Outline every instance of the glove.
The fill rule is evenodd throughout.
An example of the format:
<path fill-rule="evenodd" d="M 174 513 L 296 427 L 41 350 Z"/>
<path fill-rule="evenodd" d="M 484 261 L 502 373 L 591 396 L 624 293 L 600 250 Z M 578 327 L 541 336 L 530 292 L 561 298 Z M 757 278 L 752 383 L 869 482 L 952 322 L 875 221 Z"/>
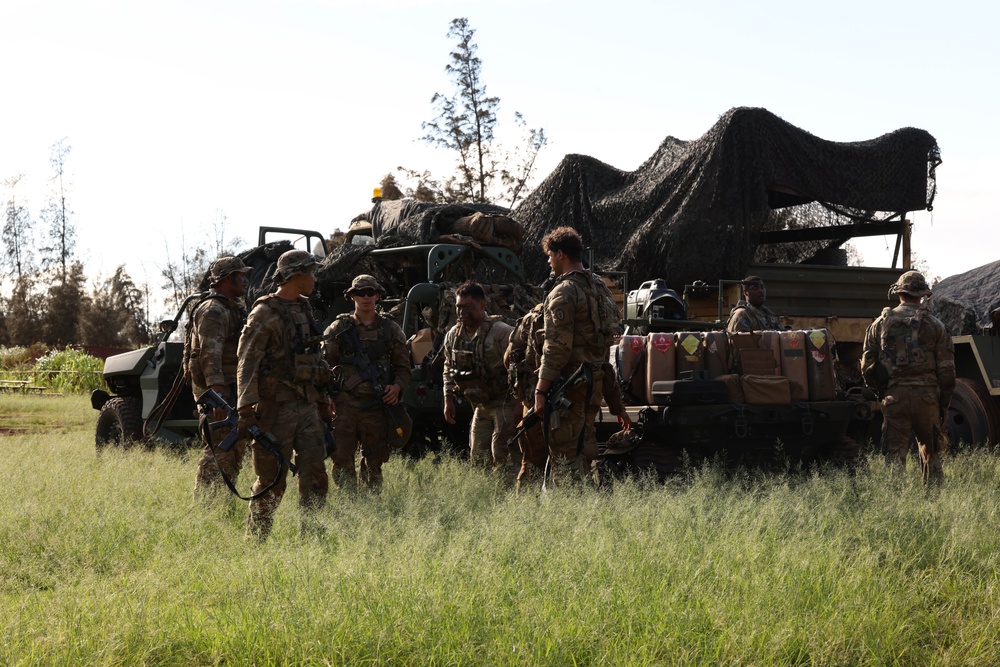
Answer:
<path fill-rule="evenodd" d="M 246 407 L 239 410 L 237 430 L 239 438 L 247 438 L 249 435 L 249 430 L 251 426 L 258 425 L 258 421 L 256 416 L 251 407 Z"/>

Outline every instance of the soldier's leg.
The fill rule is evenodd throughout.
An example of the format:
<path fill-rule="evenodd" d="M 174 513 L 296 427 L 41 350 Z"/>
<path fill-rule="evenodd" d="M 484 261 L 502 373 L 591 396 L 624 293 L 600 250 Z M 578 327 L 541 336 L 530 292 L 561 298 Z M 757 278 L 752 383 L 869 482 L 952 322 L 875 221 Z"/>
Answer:
<path fill-rule="evenodd" d="M 886 465 L 904 468 L 913 433 L 909 415 L 908 403 L 905 399 L 906 390 L 895 388 L 882 402 L 883 423 L 882 428 L 882 448 L 885 454 Z"/>
<path fill-rule="evenodd" d="M 273 525 L 273 515 L 280 503 L 286 488 L 288 471 L 282 469 L 276 457 L 255 442 L 252 446 L 252 461 L 256 479 L 250 491 L 254 496 L 272 484 L 275 485 L 260 497 L 250 501 L 247 528 L 247 535 L 260 541 L 266 540 L 270 533 Z M 289 459 L 294 453 L 290 441 L 281 441 L 274 432 L 275 428 L 280 432 L 281 421 L 287 411 L 285 404 L 278 404 L 273 401 L 261 401 L 257 406 L 260 427 L 264 431 L 274 434 L 284 456 Z"/>
<path fill-rule="evenodd" d="M 470 429 L 470 461 L 476 468 L 486 468 L 492 464 L 492 457 L 493 415 L 486 406 L 475 406 Z"/>
<path fill-rule="evenodd" d="M 519 493 L 524 486 L 533 480 L 540 479 L 544 473 L 545 466 L 548 455 L 545 444 L 541 422 L 523 432 L 518 442 L 521 449 L 521 465 L 517 478 L 517 492 Z"/>
<path fill-rule="evenodd" d="M 553 485 L 573 481 L 580 481 L 587 477 L 584 465 L 584 458 L 580 446 L 580 437 L 585 425 L 587 408 L 584 404 L 585 392 L 578 389 L 571 390 L 567 397 L 572 404 L 571 408 L 564 408 L 551 415 L 547 425 L 550 478 Z"/>
<path fill-rule="evenodd" d="M 909 399 L 910 405 L 910 415 L 917 441 L 924 484 L 940 484 L 944 478 L 941 456 L 943 452 L 941 426 L 939 419 L 937 388 L 927 387 L 912 392 Z"/>
<path fill-rule="evenodd" d="M 299 469 L 298 476 L 299 501 L 301 520 L 301 533 L 317 530 L 316 513 L 325 506 L 328 489 L 328 479 L 325 466 L 325 445 L 323 440 L 324 426 L 320 420 L 314 403 L 303 401 L 299 403 L 298 418 L 295 423 L 296 429 L 294 438 L 295 462 Z"/>
<path fill-rule="evenodd" d="M 506 469 L 514 476 L 520 465 L 520 452 L 516 442 L 512 444 L 508 444 L 516 432 L 515 403 L 512 399 L 502 399 L 491 405 L 493 416 L 493 431 L 491 435 L 491 445 L 493 465 L 497 469 Z"/>
<path fill-rule="evenodd" d="M 380 489 L 383 481 L 382 472 L 382 465 L 389 460 L 389 449 L 387 441 L 387 427 L 385 411 L 381 409 L 361 412 L 359 416 L 359 436 L 362 456 L 360 470 L 361 483 L 372 489 Z"/>
<path fill-rule="evenodd" d="M 357 488 L 357 474 L 355 466 L 355 456 L 359 441 L 358 428 L 358 422 L 360 411 L 358 402 L 345 395 L 336 397 L 336 418 L 333 423 L 334 435 L 336 446 L 332 459 L 332 466 L 331 473 L 334 483 L 340 488 Z"/>
<path fill-rule="evenodd" d="M 219 429 L 212 432 L 212 441 L 214 448 L 206 443 L 201 457 L 197 465 L 196 479 L 194 493 L 196 497 L 206 494 L 226 490 L 225 484 L 222 477 L 222 472 L 235 484 L 246 450 L 246 439 L 238 439 L 233 447 L 227 451 L 218 450 L 218 446 L 229 433 L 228 429 Z M 223 398 L 231 403 L 233 392 L 224 392 Z"/>

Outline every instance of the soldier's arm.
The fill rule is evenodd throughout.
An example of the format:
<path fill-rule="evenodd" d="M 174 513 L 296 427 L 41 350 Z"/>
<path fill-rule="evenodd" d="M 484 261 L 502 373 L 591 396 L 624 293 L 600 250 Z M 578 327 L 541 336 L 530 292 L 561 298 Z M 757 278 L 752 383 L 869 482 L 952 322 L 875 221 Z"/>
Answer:
<path fill-rule="evenodd" d="M 452 376 L 452 367 L 451 363 L 452 351 L 454 347 L 457 328 L 453 327 L 446 333 L 443 345 L 443 389 L 446 396 L 457 392 L 457 386 Z"/>
<path fill-rule="evenodd" d="M 941 406 L 944 408 L 948 406 L 955 388 L 956 376 L 953 342 L 947 330 L 941 324 L 935 352 L 938 385 L 941 393 Z"/>
<path fill-rule="evenodd" d="M 237 356 L 238 360 L 237 375 L 238 396 L 237 409 L 256 404 L 259 400 L 259 366 L 266 353 L 268 345 L 274 334 L 262 312 L 268 312 L 263 308 L 259 308 L 251 313 L 239 341 Z"/>
<path fill-rule="evenodd" d="M 230 325 L 228 313 L 215 308 L 209 307 L 202 313 L 197 330 L 201 352 L 198 361 L 208 386 L 215 388 L 225 385 L 225 380 L 223 360 L 223 352 Z"/>
<path fill-rule="evenodd" d="M 742 307 L 734 310 L 731 314 L 726 328 L 728 332 L 734 333 L 739 332 L 748 332 L 752 331 L 752 328 L 747 320 L 747 309 Z"/>
<path fill-rule="evenodd" d="M 569 361 L 573 345 L 576 307 L 572 300 L 568 283 L 561 283 L 549 293 L 544 310 L 544 341 L 539 372 L 539 387 L 546 390 L 559 376 Z"/>
<path fill-rule="evenodd" d="M 341 342 L 339 320 L 336 320 L 328 326 L 324 332 L 324 339 L 321 345 L 323 356 L 331 367 L 338 365 L 341 357 Z"/>

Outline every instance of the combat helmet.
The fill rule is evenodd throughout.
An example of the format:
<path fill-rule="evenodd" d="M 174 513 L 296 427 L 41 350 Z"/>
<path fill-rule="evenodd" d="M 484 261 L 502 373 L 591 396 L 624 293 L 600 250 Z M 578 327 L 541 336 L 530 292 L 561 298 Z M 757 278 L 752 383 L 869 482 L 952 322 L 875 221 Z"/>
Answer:
<path fill-rule="evenodd" d="M 307 274 L 312 272 L 319 263 L 313 254 L 303 250 L 293 249 L 284 253 L 278 258 L 276 270 L 274 276 L 274 282 L 279 286 L 295 275 Z"/>
<path fill-rule="evenodd" d="M 350 299 L 354 292 L 366 289 L 371 289 L 383 296 L 387 293 L 384 288 L 380 285 L 375 277 L 367 274 L 360 274 L 353 279 L 351 286 L 344 292 L 344 297 Z"/>
<path fill-rule="evenodd" d="M 251 272 L 254 268 L 245 266 L 240 258 L 232 256 L 222 256 L 211 263 L 209 270 L 211 284 L 216 285 L 225 278 L 234 272 L 245 273 Z"/>
<path fill-rule="evenodd" d="M 904 273 L 900 276 L 896 283 L 891 286 L 888 293 L 889 298 L 898 293 L 904 293 L 914 297 L 923 297 L 931 295 L 931 291 L 922 273 L 912 270 Z"/>

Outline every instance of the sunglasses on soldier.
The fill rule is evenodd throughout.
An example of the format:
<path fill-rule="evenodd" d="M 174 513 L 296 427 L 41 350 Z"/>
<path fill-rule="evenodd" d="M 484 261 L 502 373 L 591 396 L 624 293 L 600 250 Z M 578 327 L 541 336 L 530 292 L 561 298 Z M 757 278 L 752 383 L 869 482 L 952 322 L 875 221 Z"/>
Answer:
<path fill-rule="evenodd" d="M 369 288 L 357 290 L 353 293 L 357 296 L 362 297 L 371 297 L 377 294 L 376 290 Z"/>

